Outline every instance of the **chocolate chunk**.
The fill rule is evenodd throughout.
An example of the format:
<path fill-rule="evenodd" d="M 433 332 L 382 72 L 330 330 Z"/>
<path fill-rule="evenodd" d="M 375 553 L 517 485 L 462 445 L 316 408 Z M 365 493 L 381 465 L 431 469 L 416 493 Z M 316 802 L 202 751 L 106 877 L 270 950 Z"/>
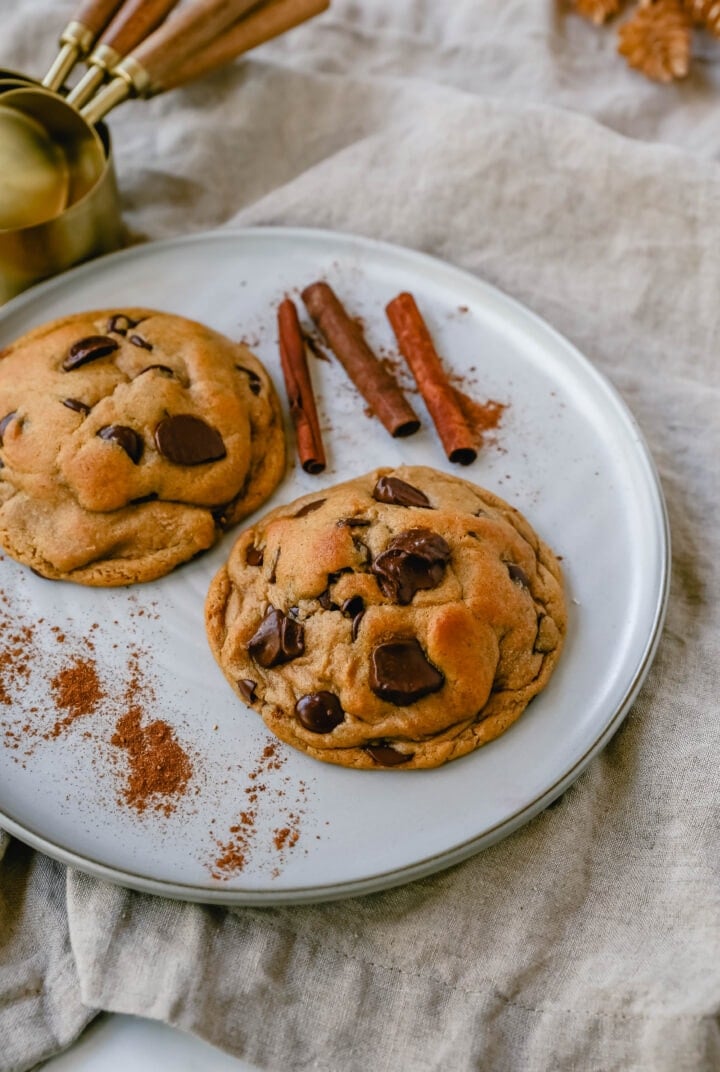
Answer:
<path fill-rule="evenodd" d="M 359 595 L 356 595 L 345 600 L 342 605 L 341 609 L 344 616 L 353 618 L 364 611 L 364 602 L 363 597 Z"/>
<path fill-rule="evenodd" d="M 525 588 L 529 588 L 529 578 L 523 569 L 518 565 L 510 563 L 507 567 L 510 578 L 513 582 L 518 583 Z"/>
<path fill-rule="evenodd" d="M 128 454 L 134 464 L 138 464 L 143 453 L 144 445 L 142 438 L 137 432 L 127 426 L 117 425 L 107 425 L 98 430 L 97 436 L 104 440 L 116 443 Z"/>
<path fill-rule="evenodd" d="M 308 503 L 301 507 L 293 516 L 295 518 L 301 518 L 317 510 L 325 503 L 326 499 L 322 498 Z"/>
<path fill-rule="evenodd" d="M 153 345 L 142 337 L 136 334 L 134 334 L 129 337 L 129 342 L 136 347 L 151 351 L 153 350 Z"/>
<path fill-rule="evenodd" d="M 17 416 L 17 411 L 11 411 L 0 420 L 0 447 L 3 443 L 4 434 L 9 424 Z"/>
<path fill-rule="evenodd" d="M 360 566 L 365 567 L 369 565 L 372 557 L 370 550 L 366 544 L 356 536 L 352 536 L 352 540 L 353 546 L 359 558 Z"/>
<path fill-rule="evenodd" d="M 345 714 L 336 695 L 328 691 L 320 691 L 303 696 L 295 705 L 295 709 L 298 719 L 305 729 L 314 733 L 328 733 L 344 721 Z"/>
<path fill-rule="evenodd" d="M 337 605 L 332 601 L 330 594 L 329 589 L 326 589 L 317 597 L 318 601 L 323 609 L 329 611 L 337 609 Z"/>
<path fill-rule="evenodd" d="M 140 505 L 145 503 L 150 502 L 156 501 L 159 497 L 157 492 L 151 492 L 143 496 L 140 496 L 131 500 L 130 501 L 130 505 Z"/>
<path fill-rule="evenodd" d="M 218 431 L 200 418 L 187 414 L 167 416 L 158 425 L 155 430 L 155 444 L 160 454 L 172 463 L 185 466 L 194 466 L 219 460 L 227 456 L 223 440 Z"/>
<path fill-rule="evenodd" d="M 281 611 L 271 607 L 248 644 L 248 651 L 256 663 L 264 668 L 270 668 L 292 660 L 304 653 L 304 630 L 301 624 L 290 619 Z"/>
<path fill-rule="evenodd" d="M 246 702 L 251 703 L 255 700 L 257 683 L 250 679 L 238 679 L 236 683 L 239 691 Z"/>
<path fill-rule="evenodd" d="M 347 527 L 351 528 L 356 527 L 367 527 L 372 524 L 371 520 L 362 518 L 344 518 L 346 519 L 341 519 L 336 522 L 337 526 L 342 527 Z"/>
<path fill-rule="evenodd" d="M 371 568 L 384 595 L 401 605 L 409 604 L 417 591 L 435 588 L 443 579 L 445 568 L 451 553 L 450 547 L 442 536 L 427 529 L 417 528 L 400 533 L 374 561 Z"/>
<path fill-rule="evenodd" d="M 381 698 L 399 706 L 405 706 L 441 689 L 444 683 L 444 675 L 430 663 L 416 638 L 405 638 L 382 643 L 372 651 L 369 683 L 372 691 Z"/>
<path fill-rule="evenodd" d="M 106 331 L 122 335 L 126 335 L 128 330 L 136 326 L 141 321 L 136 321 L 124 314 L 115 314 L 109 319 Z"/>
<path fill-rule="evenodd" d="M 62 401 L 64 406 L 76 412 L 86 415 L 90 412 L 91 407 L 79 400 L 72 398 L 68 398 L 63 400 Z"/>
<path fill-rule="evenodd" d="M 236 369 L 247 375 L 249 382 L 250 391 L 255 395 L 259 395 L 262 388 L 262 381 L 260 376 L 256 372 L 241 365 L 235 365 Z"/>
<path fill-rule="evenodd" d="M 357 638 L 361 621 L 366 611 L 362 610 L 354 617 L 352 622 L 351 633 L 353 643 Z"/>
<path fill-rule="evenodd" d="M 366 746 L 365 750 L 378 765 L 389 767 L 397 766 L 409 762 L 413 757 L 411 753 L 405 753 L 401 752 L 389 745 L 385 744 L 374 745 Z"/>
<path fill-rule="evenodd" d="M 263 565 L 264 553 L 262 549 L 258 548 L 251 544 L 246 551 L 246 564 L 257 567 Z"/>
<path fill-rule="evenodd" d="M 170 378 L 175 376 L 174 370 L 167 366 L 160 364 L 153 364 L 142 369 L 138 376 L 150 371 L 157 371 Z"/>
<path fill-rule="evenodd" d="M 419 489 L 398 478 L 390 476 L 381 476 L 377 482 L 373 492 L 373 498 L 378 502 L 406 507 L 433 508 L 425 494 Z"/>
<path fill-rule="evenodd" d="M 84 338 L 72 345 L 62 365 L 63 370 L 70 371 L 89 363 L 109 355 L 118 349 L 118 343 L 110 337 L 97 335 Z"/>

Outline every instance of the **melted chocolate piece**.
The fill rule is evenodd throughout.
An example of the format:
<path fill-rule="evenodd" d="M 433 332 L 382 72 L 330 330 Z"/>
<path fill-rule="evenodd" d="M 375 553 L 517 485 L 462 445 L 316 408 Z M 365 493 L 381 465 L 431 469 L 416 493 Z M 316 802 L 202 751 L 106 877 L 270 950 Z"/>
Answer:
<path fill-rule="evenodd" d="M 361 614 L 365 610 L 363 597 L 359 595 L 356 595 L 345 600 L 340 608 L 344 616 L 353 618 Z"/>
<path fill-rule="evenodd" d="M 68 398 L 63 400 L 62 399 L 62 404 L 73 411 L 86 415 L 90 412 L 91 407 L 79 400 L 72 398 Z"/>
<path fill-rule="evenodd" d="M 144 445 L 143 441 L 139 434 L 129 427 L 120 425 L 107 425 L 98 430 L 97 436 L 106 441 L 117 443 L 130 457 L 134 464 L 138 464 L 143 453 Z"/>
<path fill-rule="evenodd" d="M 138 375 L 142 375 L 147 372 L 152 371 L 157 371 L 170 378 L 175 376 L 174 370 L 165 365 L 159 364 L 153 364 L 142 369 Z"/>
<path fill-rule="evenodd" d="M 337 609 L 337 605 L 331 600 L 329 589 L 325 589 L 317 598 L 319 603 L 322 608 L 329 611 Z"/>
<path fill-rule="evenodd" d="M 419 489 L 398 478 L 390 476 L 383 476 L 378 479 L 373 492 L 373 497 L 377 502 L 400 506 L 433 509 L 426 495 Z"/>
<path fill-rule="evenodd" d="M 246 564 L 257 567 L 262 566 L 264 559 L 264 552 L 263 550 L 252 545 L 250 545 L 246 552 Z"/>
<path fill-rule="evenodd" d="M 366 611 L 362 610 L 353 618 L 351 630 L 352 641 L 355 641 L 357 638 L 361 621 Z"/>
<path fill-rule="evenodd" d="M 303 696 L 295 706 L 295 711 L 300 722 L 304 728 L 313 733 L 328 733 L 344 721 L 345 715 L 338 698 L 334 693 L 327 691 L 321 691 Z"/>
<path fill-rule="evenodd" d="M 341 519 L 336 522 L 337 526 L 342 527 L 354 528 L 355 527 L 369 527 L 372 523 L 369 519 L 357 518 L 353 518 L 349 518 Z"/>
<path fill-rule="evenodd" d="M 107 356 L 117 350 L 119 346 L 115 340 L 107 336 L 98 335 L 84 338 L 73 344 L 70 348 L 62 366 L 64 371 L 71 371 L 91 362 Z"/>
<path fill-rule="evenodd" d="M 141 321 L 135 321 L 124 314 L 115 314 L 109 320 L 106 330 L 123 336 L 127 335 L 127 331 L 136 326 Z"/>
<path fill-rule="evenodd" d="M 257 683 L 250 679 L 238 679 L 236 683 L 239 691 L 246 702 L 251 703 L 255 700 Z"/>
<path fill-rule="evenodd" d="M 293 516 L 295 518 L 301 518 L 317 510 L 325 503 L 326 499 L 322 498 L 308 503 L 301 507 Z"/>
<path fill-rule="evenodd" d="M 374 561 L 371 568 L 384 595 L 401 605 L 409 604 L 417 591 L 435 588 L 443 579 L 445 568 L 451 553 L 450 547 L 442 536 L 426 529 L 418 528 L 400 533 Z"/>
<path fill-rule="evenodd" d="M 136 347 L 151 351 L 153 350 L 153 345 L 138 334 L 134 334 L 129 337 L 129 342 Z"/>
<path fill-rule="evenodd" d="M 155 444 L 160 454 L 172 463 L 185 466 L 194 466 L 219 460 L 227 456 L 223 440 L 218 431 L 200 418 L 187 414 L 167 416 L 158 425 L 155 430 Z"/>
<path fill-rule="evenodd" d="M 400 752 L 391 746 L 386 744 L 378 744 L 366 746 L 365 750 L 378 765 L 389 767 L 401 765 L 408 762 L 413 758 L 412 754 L 404 753 Z"/>
<path fill-rule="evenodd" d="M 17 411 L 11 411 L 0 420 L 0 447 L 3 443 L 4 434 L 9 424 L 17 416 Z"/>
<path fill-rule="evenodd" d="M 510 578 L 513 582 L 518 583 L 525 588 L 529 588 L 529 578 L 523 569 L 518 565 L 510 563 L 507 567 Z"/>
<path fill-rule="evenodd" d="M 372 651 L 369 682 L 371 690 L 381 698 L 399 706 L 405 706 L 441 689 L 444 683 L 444 675 L 430 663 L 416 638 L 405 638 L 382 643 Z"/>
<path fill-rule="evenodd" d="M 371 554 L 370 550 L 366 544 L 356 536 L 352 536 L 352 540 L 353 546 L 359 557 L 361 567 L 365 567 L 369 565 L 371 560 Z"/>
<path fill-rule="evenodd" d="M 304 630 L 301 624 L 290 619 L 281 611 L 271 607 L 248 644 L 249 654 L 257 664 L 267 669 L 292 660 L 304 653 Z"/>
<path fill-rule="evenodd" d="M 236 365 L 235 368 L 247 375 L 249 382 L 249 389 L 256 396 L 260 394 L 262 387 L 262 381 L 260 376 L 256 372 L 241 365 Z"/>
<path fill-rule="evenodd" d="M 140 505 L 148 502 L 152 502 L 157 500 L 159 496 L 157 492 L 151 492 L 147 494 L 130 500 L 130 505 Z"/>

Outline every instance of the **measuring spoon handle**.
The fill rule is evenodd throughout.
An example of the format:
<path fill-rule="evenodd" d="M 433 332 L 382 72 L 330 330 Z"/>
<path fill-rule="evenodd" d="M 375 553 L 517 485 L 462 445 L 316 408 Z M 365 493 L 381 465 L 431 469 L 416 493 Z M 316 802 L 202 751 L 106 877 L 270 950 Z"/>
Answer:
<path fill-rule="evenodd" d="M 121 4 L 123 0 L 86 0 L 80 6 L 74 20 L 87 28 L 91 32 L 93 42 L 110 21 Z"/>
<path fill-rule="evenodd" d="M 76 12 L 74 17 L 66 26 L 60 37 L 60 50 L 42 81 L 43 86 L 55 92 L 60 89 L 79 58 L 89 52 L 98 35 L 108 23 L 121 4 L 122 0 L 85 0 Z"/>
<path fill-rule="evenodd" d="M 115 78 L 80 111 L 89 123 L 95 123 L 131 94 L 146 96 L 179 85 L 228 62 L 236 56 L 291 28 L 327 7 L 330 0 L 279 0 L 258 4 L 256 0 L 196 0 L 165 22 L 114 69 Z M 179 79 L 173 72 L 180 72 Z"/>
<path fill-rule="evenodd" d="M 100 43 L 107 48 L 111 49 L 121 57 L 128 55 L 135 48 L 161 24 L 177 4 L 179 0 L 127 0 L 115 16 L 101 38 Z"/>
<path fill-rule="evenodd" d="M 271 0 L 240 20 L 214 41 L 166 72 L 162 79 L 156 78 L 153 84 L 156 92 L 166 91 L 186 84 L 210 72 L 227 64 L 240 55 L 288 31 L 328 9 L 331 0 Z"/>
<path fill-rule="evenodd" d="M 113 68 L 160 25 L 176 5 L 179 0 L 126 0 L 104 31 L 88 59 L 88 69 L 67 97 L 69 103 L 79 109 L 91 98 Z"/>

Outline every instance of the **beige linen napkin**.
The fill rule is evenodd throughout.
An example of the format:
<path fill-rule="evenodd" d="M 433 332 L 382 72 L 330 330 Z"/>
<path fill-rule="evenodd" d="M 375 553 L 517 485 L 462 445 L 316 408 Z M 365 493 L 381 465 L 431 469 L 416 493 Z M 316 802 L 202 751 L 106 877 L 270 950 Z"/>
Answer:
<path fill-rule="evenodd" d="M 720 109 L 711 89 L 720 64 L 680 89 L 661 90 L 623 71 L 602 34 L 563 18 L 540 0 L 432 5 L 419 0 L 337 2 L 326 23 L 264 51 L 257 60 L 176 96 L 125 108 L 113 125 L 129 222 L 137 237 L 156 237 L 225 222 L 295 224 L 345 229 L 425 249 L 477 273 L 526 303 L 571 338 L 622 391 L 650 443 L 667 496 L 674 542 L 672 591 L 665 634 L 648 681 L 620 732 L 564 797 L 520 832 L 452 870 L 386 893 L 324 906 L 226 911 L 170 902 L 129 892 L 63 869 L 6 838 L 0 850 L 0 1069 L 17 1071 L 68 1043 L 96 1008 L 165 1019 L 267 1069 L 334 1072 L 462 1070 L 702 1072 L 720 1067 L 720 829 L 718 672 L 720 527 L 717 464 L 720 448 L 718 335 L 720 167 Z M 6 64 L 32 26 L 45 35 L 50 3 L 37 0 L 13 16 Z"/>

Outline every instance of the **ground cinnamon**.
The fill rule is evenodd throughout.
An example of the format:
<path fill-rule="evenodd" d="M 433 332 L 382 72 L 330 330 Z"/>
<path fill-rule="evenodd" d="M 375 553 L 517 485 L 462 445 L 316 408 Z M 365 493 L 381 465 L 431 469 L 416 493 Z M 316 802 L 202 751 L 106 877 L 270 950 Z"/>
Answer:
<path fill-rule="evenodd" d="M 168 816 L 174 809 L 174 800 L 184 792 L 192 774 L 192 766 L 186 753 L 178 742 L 171 727 L 164 721 L 156 719 L 146 725 L 142 724 L 143 712 L 140 706 L 133 706 L 118 720 L 110 743 L 128 752 L 129 771 L 123 796 L 126 803 L 141 814 L 150 807 Z"/>
<path fill-rule="evenodd" d="M 94 660 L 76 657 L 71 663 L 62 669 L 51 679 L 50 683 L 56 706 L 67 713 L 64 717 L 56 721 L 44 738 L 56 738 L 78 718 L 94 713 L 104 696 Z"/>

